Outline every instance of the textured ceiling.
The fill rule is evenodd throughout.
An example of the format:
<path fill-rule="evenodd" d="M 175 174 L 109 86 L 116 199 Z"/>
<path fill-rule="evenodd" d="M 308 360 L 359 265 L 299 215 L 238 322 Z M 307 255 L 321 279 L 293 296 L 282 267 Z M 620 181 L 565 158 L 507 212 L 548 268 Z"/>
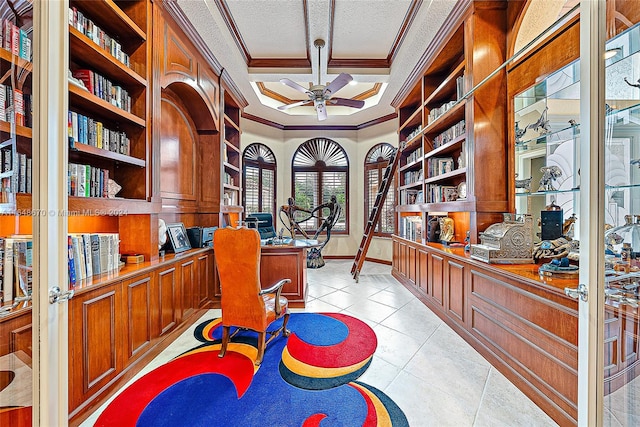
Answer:
<path fill-rule="evenodd" d="M 361 110 L 345 107 L 327 106 L 329 117 L 322 125 L 359 125 L 396 112 L 390 104 L 409 77 L 431 41 L 455 5 L 456 0 L 181 0 L 177 0 L 178 5 L 248 102 L 245 113 L 287 126 L 319 124 L 312 107 L 295 107 L 287 113 L 274 109 L 285 102 L 263 95 L 260 85 L 291 99 L 304 99 L 304 94 L 295 95 L 283 85 L 274 83 L 286 77 L 307 87 L 310 82 L 327 84 L 342 72 L 350 73 L 360 85 L 346 87 L 337 93 L 338 97 L 349 98 L 370 90 L 377 83 L 378 92 L 365 98 L 365 107 Z M 320 50 L 320 61 L 314 43 L 316 39 L 326 40 L 326 46 Z"/>

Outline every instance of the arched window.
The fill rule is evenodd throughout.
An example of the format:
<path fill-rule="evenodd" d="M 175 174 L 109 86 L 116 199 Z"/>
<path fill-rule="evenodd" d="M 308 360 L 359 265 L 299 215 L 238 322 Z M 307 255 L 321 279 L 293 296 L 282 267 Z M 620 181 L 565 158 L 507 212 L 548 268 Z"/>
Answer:
<path fill-rule="evenodd" d="M 379 187 L 384 175 L 384 172 L 395 150 L 391 144 L 387 143 L 379 143 L 372 147 L 366 155 L 364 167 L 365 173 L 364 179 L 365 179 L 364 187 L 365 191 L 364 210 L 365 215 L 364 222 L 367 223 L 369 216 L 374 205 Z M 394 230 L 395 183 L 395 179 L 392 179 L 390 187 L 384 202 L 381 208 L 380 218 L 374 229 L 374 235 L 390 237 Z"/>
<path fill-rule="evenodd" d="M 276 199 L 276 162 L 274 154 L 266 145 L 259 143 L 252 143 L 245 148 L 243 155 L 243 205 L 246 214 L 261 212 L 267 212 L 272 214 L 275 219 L 276 213 L 275 207 Z"/>
<path fill-rule="evenodd" d="M 348 160 L 345 150 L 335 141 L 325 138 L 315 138 L 305 141 L 294 153 L 292 164 L 292 187 L 294 191 L 293 196 L 297 205 L 302 208 L 310 210 L 319 205 L 329 201 L 331 196 L 335 195 L 342 208 L 341 214 L 332 232 L 348 234 L 348 181 L 349 169 Z M 323 218 L 309 220 L 299 225 L 307 231 L 315 231 L 320 225 Z"/>

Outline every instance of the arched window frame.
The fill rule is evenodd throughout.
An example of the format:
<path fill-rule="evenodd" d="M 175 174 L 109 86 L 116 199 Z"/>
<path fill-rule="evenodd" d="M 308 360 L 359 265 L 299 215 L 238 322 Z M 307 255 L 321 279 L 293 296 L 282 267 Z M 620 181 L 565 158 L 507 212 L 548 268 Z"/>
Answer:
<path fill-rule="evenodd" d="M 258 200 L 258 210 L 255 212 L 271 212 L 274 218 L 277 216 L 276 206 L 277 194 L 277 162 L 275 156 L 270 148 L 262 143 L 257 142 L 248 145 L 243 152 L 243 172 L 242 177 L 243 199 L 242 201 L 246 214 L 256 213 L 247 206 L 246 196 L 248 187 L 246 179 L 247 175 L 247 168 L 255 168 L 258 172 L 258 186 L 257 190 Z M 273 178 L 271 191 L 273 196 L 271 200 L 263 200 L 264 177 L 265 171 L 271 171 Z"/>
<path fill-rule="evenodd" d="M 364 221 L 365 227 L 367 223 L 378 191 L 379 185 L 383 178 L 385 170 L 395 149 L 391 144 L 384 142 L 375 145 L 370 149 L 365 157 L 364 164 L 364 212 L 365 216 Z M 395 229 L 395 176 L 392 181 L 384 203 L 381 208 L 381 213 L 380 218 L 373 231 L 373 236 L 386 237 L 391 237 Z"/>
<path fill-rule="evenodd" d="M 328 138 L 318 137 L 307 140 L 301 144 L 294 153 L 292 161 L 292 179 L 291 183 L 292 195 L 298 206 L 307 209 L 312 209 L 322 203 L 328 202 L 330 198 L 335 192 L 323 193 L 323 182 L 327 183 L 331 175 L 339 174 L 344 176 L 344 194 L 335 194 L 342 207 L 340 218 L 332 230 L 332 234 L 349 234 L 349 160 L 346 152 L 340 144 Z M 318 197 L 312 201 L 296 199 L 296 178 L 304 174 L 313 174 L 317 174 L 317 181 L 313 195 Z M 308 233 L 314 233 L 320 225 L 324 218 L 316 218 L 299 225 Z"/>

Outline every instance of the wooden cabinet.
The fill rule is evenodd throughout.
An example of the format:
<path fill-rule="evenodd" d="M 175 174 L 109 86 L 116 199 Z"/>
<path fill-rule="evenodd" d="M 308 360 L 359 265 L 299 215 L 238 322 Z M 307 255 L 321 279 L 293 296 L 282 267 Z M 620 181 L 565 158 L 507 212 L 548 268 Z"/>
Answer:
<path fill-rule="evenodd" d="M 569 280 L 555 280 L 553 284 L 538 281 L 536 266 L 530 266 L 527 275 L 523 276 L 523 266 L 510 266 L 498 267 L 471 260 L 461 248 L 443 250 L 439 244 L 423 245 L 393 236 L 394 246 L 413 247 L 419 254 L 418 268 L 427 274 L 427 286 L 417 285 L 399 272 L 399 266 L 403 265 L 402 257 L 410 252 L 399 250 L 399 258 L 393 265 L 392 274 L 508 378 L 561 425 L 575 424 L 577 415 L 577 302 L 564 295 L 563 288 L 574 284 Z M 610 356 L 618 358 L 620 345 L 626 345 L 628 361 L 633 359 L 638 344 L 633 338 L 627 316 L 627 331 L 623 340 L 619 338 L 623 316 L 613 316 L 609 327 L 617 333 L 608 335 L 611 349 Z"/>
<path fill-rule="evenodd" d="M 196 257 L 195 261 L 196 263 L 196 269 L 197 307 L 203 307 L 213 298 L 215 285 L 214 282 L 215 278 L 214 273 L 214 256 L 210 253 L 206 253 Z"/>
<path fill-rule="evenodd" d="M 153 320 L 152 311 L 154 307 L 151 299 L 154 288 L 154 282 L 155 276 L 150 274 L 147 274 L 124 281 L 123 286 L 123 290 L 125 294 L 126 308 L 125 328 L 128 338 L 126 344 L 126 358 L 129 360 L 140 354 L 145 352 L 149 347 L 153 338 L 152 321 Z"/>
<path fill-rule="evenodd" d="M 181 320 L 191 315 L 197 306 L 197 300 L 198 291 L 196 288 L 196 262 L 192 257 L 178 261 L 176 267 L 178 268 L 180 277 L 181 313 L 180 318 Z"/>
<path fill-rule="evenodd" d="M 448 25 L 442 38 L 425 64 L 420 80 L 399 104 L 397 110 L 400 121 L 399 135 L 402 151 L 398 175 L 399 235 L 418 241 L 423 240 L 426 227 L 426 212 L 441 212 L 455 220 L 453 241 L 463 241 L 468 230 L 472 242 L 476 243 L 479 233 L 501 216 L 508 209 L 507 178 L 494 170 L 507 170 L 506 124 L 506 72 L 502 70 L 493 73 L 505 59 L 506 2 L 470 2 L 467 10 L 458 14 L 459 18 Z M 491 164 L 492 168 L 482 168 L 487 164 Z M 486 79 L 480 87 L 475 86 Z"/>
<path fill-rule="evenodd" d="M 76 289 L 76 295 L 69 302 L 69 412 L 72 423 L 87 412 L 100 398 L 113 389 L 122 378 L 132 376 L 143 366 L 141 362 L 158 351 L 163 340 L 170 332 L 193 317 L 200 305 L 208 303 L 200 300 L 197 279 L 206 280 L 203 289 L 213 289 L 212 277 L 209 273 L 213 255 L 212 249 L 197 249 L 178 257 L 168 255 L 166 260 L 145 264 L 135 269 L 124 270 L 97 284 Z M 1 322 L 2 328 L 10 327 L 18 331 L 20 325 Z"/>
<path fill-rule="evenodd" d="M 104 387 L 122 371 L 125 362 L 124 352 L 125 344 L 128 340 L 123 321 L 123 294 L 121 290 L 121 281 L 75 296 L 69 303 L 69 405 L 70 415 L 73 416 L 76 409 L 82 406 L 87 399 Z"/>
<path fill-rule="evenodd" d="M 176 269 L 175 265 L 171 264 L 160 269 L 155 273 L 158 278 L 157 296 L 158 300 L 158 317 L 159 331 L 158 336 L 162 336 L 172 330 L 178 321 L 177 298 L 179 294 L 178 289 L 179 282 L 176 276 Z"/>

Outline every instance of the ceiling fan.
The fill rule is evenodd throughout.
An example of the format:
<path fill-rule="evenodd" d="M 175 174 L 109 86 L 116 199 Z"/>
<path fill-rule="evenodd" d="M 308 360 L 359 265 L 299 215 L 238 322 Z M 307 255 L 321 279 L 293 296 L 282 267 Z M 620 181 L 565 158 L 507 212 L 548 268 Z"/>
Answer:
<path fill-rule="evenodd" d="M 314 40 L 314 45 L 318 50 L 318 85 L 311 85 L 309 89 L 305 88 L 297 83 L 287 78 L 280 79 L 280 82 L 307 95 L 309 99 L 277 107 L 280 110 L 285 110 L 294 107 L 313 104 L 316 110 L 318 119 L 321 121 L 327 119 L 326 104 L 351 107 L 356 108 L 362 108 L 365 101 L 342 98 L 333 98 L 331 96 L 353 80 L 351 75 L 344 73 L 339 74 L 332 82 L 325 86 L 320 83 L 320 49 L 325 46 L 325 42 L 321 39 Z"/>

